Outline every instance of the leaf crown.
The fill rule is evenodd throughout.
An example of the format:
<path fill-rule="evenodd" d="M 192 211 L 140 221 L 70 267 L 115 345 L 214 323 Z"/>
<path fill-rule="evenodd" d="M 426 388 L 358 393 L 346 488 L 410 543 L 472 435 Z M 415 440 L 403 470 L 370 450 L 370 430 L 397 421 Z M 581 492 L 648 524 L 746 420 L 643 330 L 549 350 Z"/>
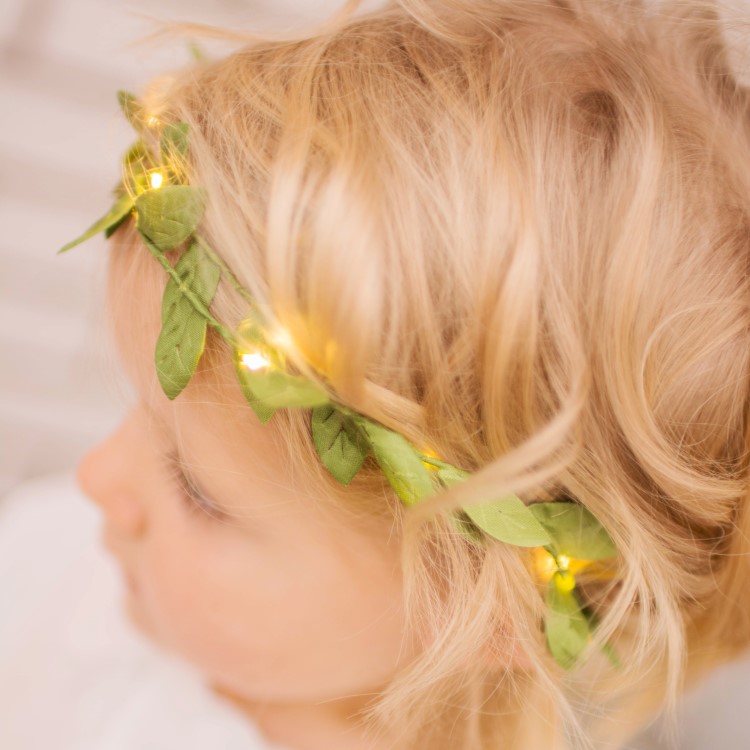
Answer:
<path fill-rule="evenodd" d="M 402 435 L 345 406 L 311 380 L 289 372 L 283 352 L 274 342 L 261 310 L 230 269 L 198 231 L 206 203 L 204 189 L 188 184 L 185 168 L 189 150 L 187 122 L 162 125 L 155 117 L 149 117 L 135 95 L 119 90 L 118 98 L 122 111 L 139 136 L 123 157 L 124 177 L 114 191 L 115 199 L 109 211 L 78 237 L 57 251 L 62 253 L 102 232 L 108 238 L 133 214 L 142 243 L 168 275 L 161 308 L 162 327 L 155 348 L 155 367 L 166 397 L 174 400 L 188 384 L 203 354 L 209 325 L 232 347 L 234 367 L 242 392 L 262 423 L 266 424 L 276 410 L 284 408 L 310 408 L 312 441 L 323 465 L 344 486 L 354 478 L 368 455 L 372 455 L 400 500 L 408 507 L 468 477 L 469 472 L 441 460 L 429 449 L 419 450 Z M 595 562 L 615 557 L 618 551 L 606 530 L 584 506 L 568 501 L 525 503 L 517 496 L 512 494 L 465 506 L 451 519 L 456 530 L 474 543 L 485 544 L 490 537 L 512 545 L 537 549 L 537 569 L 546 581 L 545 641 L 553 657 L 564 669 L 573 669 L 587 650 L 597 623 L 596 615 L 580 601 L 575 574 Z M 248 314 L 232 332 L 210 314 L 210 306 L 222 277 L 248 302 Z M 164 253 L 185 245 L 184 250 L 173 267 Z M 616 667 L 620 661 L 609 643 L 602 648 Z M 158 132 L 158 154 L 148 145 Z M 598 577 L 612 577 L 605 569 Z"/>

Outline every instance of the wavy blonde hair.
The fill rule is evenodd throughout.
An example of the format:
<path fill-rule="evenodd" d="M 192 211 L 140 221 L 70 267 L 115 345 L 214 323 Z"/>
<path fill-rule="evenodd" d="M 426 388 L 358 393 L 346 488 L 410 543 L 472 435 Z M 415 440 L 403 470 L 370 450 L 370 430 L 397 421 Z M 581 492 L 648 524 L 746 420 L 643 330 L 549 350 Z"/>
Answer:
<path fill-rule="evenodd" d="M 210 200 L 202 231 L 246 287 L 293 336 L 293 362 L 313 379 L 322 370 L 336 398 L 474 473 L 470 480 L 411 509 L 403 508 L 371 460 L 350 486 L 342 487 L 324 471 L 310 441 L 309 410 L 281 410 L 270 422 L 326 507 L 339 518 L 400 530 L 408 625 L 423 638 L 424 649 L 360 718 L 376 733 L 398 737 L 400 749 L 616 747 L 664 704 L 672 708 L 682 687 L 713 665 L 737 655 L 750 641 L 748 466 L 750 370 L 750 94 L 729 65 L 718 12 L 713 2 L 673 2 L 648 11 L 635 2 L 494 0 L 399 0 L 357 17 L 355 0 L 324 26 L 280 38 L 183 24 L 175 30 L 242 43 L 242 49 L 220 60 L 197 63 L 154 80 L 143 99 L 160 120 L 189 122 L 192 182 L 206 187 Z M 582 594 L 599 619 L 598 642 L 612 638 L 624 664 L 618 672 L 599 654 L 571 674 L 561 672 L 546 651 L 541 624 L 545 606 L 529 551 L 495 542 L 480 549 L 453 531 L 451 510 L 508 492 L 530 499 L 573 498 L 591 510 L 609 531 L 620 551 L 615 578 L 581 577 Z M 237 388 L 224 342 L 211 336 L 200 371 L 217 396 Z M 221 288 L 213 308 L 216 318 L 234 325 L 247 311 L 232 287 Z M 142 250 L 130 259 L 144 273 L 162 273 Z M 508 667 L 518 646 L 529 659 L 524 669 Z"/>

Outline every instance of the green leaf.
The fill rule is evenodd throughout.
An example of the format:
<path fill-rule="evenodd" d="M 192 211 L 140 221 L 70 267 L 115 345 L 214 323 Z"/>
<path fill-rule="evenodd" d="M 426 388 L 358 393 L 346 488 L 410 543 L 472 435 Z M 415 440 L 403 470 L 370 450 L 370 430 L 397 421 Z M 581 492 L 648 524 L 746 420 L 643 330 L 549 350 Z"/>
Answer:
<path fill-rule="evenodd" d="M 139 133 L 144 131 L 147 126 L 143 107 L 135 95 L 124 90 L 117 90 L 117 96 L 120 107 L 124 115 L 132 127 Z"/>
<path fill-rule="evenodd" d="M 170 277 L 165 288 L 162 303 L 162 326 L 156 346 L 155 359 L 158 378 L 167 397 L 172 400 L 186 387 L 195 371 L 205 346 L 207 323 L 206 319 L 182 292 L 174 279 Z M 192 243 L 176 263 L 174 269 L 184 283 L 207 308 L 214 297 L 220 278 L 220 269 L 207 258 L 197 243 Z"/>
<path fill-rule="evenodd" d="M 141 163 L 148 162 L 155 166 L 153 155 L 143 139 L 139 138 L 129 147 L 124 156 L 123 160 L 126 165 L 132 165 L 136 163 Z"/>
<path fill-rule="evenodd" d="M 258 353 L 271 363 L 272 368 L 283 372 L 286 366 L 285 359 L 277 348 L 269 345 L 265 333 L 268 327 L 260 312 L 257 308 L 251 308 L 244 319 L 238 325 L 235 332 L 235 338 L 238 346 L 243 353 L 252 351 Z M 199 241 L 203 244 L 203 240 L 199 237 Z"/>
<path fill-rule="evenodd" d="M 483 544 L 486 539 L 482 533 L 473 523 L 463 511 L 459 511 L 452 519 L 453 524 L 457 531 L 473 542 Z"/>
<path fill-rule="evenodd" d="M 241 389 L 246 399 L 258 417 L 262 424 L 266 424 L 275 413 L 276 409 L 267 405 L 255 395 L 251 389 L 248 380 L 248 376 L 252 373 L 241 363 L 240 354 L 235 348 L 233 358 L 236 372 Z"/>
<path fill-rule="evenodd" d="M 566 670 L 570 670 L 586 650 L 591 640 L 591 633 L 587 619 L 581 608 L 574 591 L 568 591 L 556 584 L 559 573 L 555 573 L 548 585 L 547 594 L 547 610 L 545 628 L 546 640 L 550 651 L 557 662 Z"/>
<path fill-rule="evenodd" d="M 504 542 L 523 547 L 531 547 L 544 546 L 550 544 L 551 538 L 545 529 L 538 521 L 521 499 L 515 495 L 509 495 L 496 500 L 467 505 L 462 508 L 475 524 L 481 529 L 492 536 Z"/>
<path fill-rule="evenodd" d="M 349 418 L 333 405 L 327 404 L 313 408 L 311 421 L 313 442 L 322 462 L 334 477 L 343 484 L 349 484 L 361 467 L 369 451 L 369 447 L 361 432 Z"/>
<path fill-rule="evenodd" d="M 129 212 L 122 216 L 119 220 L 112 224 L 107 227 L 104 232 L 105 239 L 109 239 L 120 226 L 125 222 L 129 215 Z"/>
<path fill-rule="evenodd" d="M 606 642 L 601 645 L 601 650 L 615 669 L 619 670 L 623 667 L 621 661 L 614 646 L 610 642 Z M 582 608 L 582 611 L 588 622 L 589 630 L 593 634 L 599 623 L 599 618 L 589 608 Z"/>
<path fill-rule="evenodd" d="M 606 531 L 588 509 L 577 503 L 559 501 L 547 503 L 536 503 L 529 506 L 530 510 L 552 538 L 556 552 L 576 559 L 589 560 L 607 559 L 617 555 L 617 549 Z"/>
<path fill-rule="evenodd" d="M 465 510 L 460 510 L 455 513 L 451 519 L 453 525 L 456 530 L 468 539 L 476 543 L 483 544 L 486 542 L 486 538 L 482 532 L 471 520 Z M 441 464 L 435 470 L 440 480 L 445 487 L 449 487 L 454 484 L 463 481 L 470 476 L 470 472 L 458 468 L 444 462 L 440 462 Z"/>
<path fill-rule="evenodd" d="M 248 370 L 245 377 L 248 386 L 256 398 L 264 402 L 268 407 L 279 408 L 308 408 L 320 406 L 329 402 L 328 395 L 315 384 L 305 378 L 274 370 L 266 371 L 259 370 L 255 371 Z"/>
<path fill-rule="evenodd" d="M 396 493 L 405 504 L 410 505 L 433 494 L 435 489 L 430 471 L 425 467 L 419 454 L 403 436 L 360 415 L 355 415 L 351 418 L 362 428 L 378 464 Z"/>
<path fill-rule="evenodd" d="M 160 141 L 160 151 L 162 163 L 172 165 L 175 161 L 178 165 L 187 158 L 188 152 L 188 123 L 182 122 L 166 125 L 163 130 Z"/>
<path fill-rule="evenodd" d="M 205 191 L 188 185 L 173 185 L 155 189 L 150 189 L 138 196 L 135 201 L 135 205 L 139 230 L 149 238 L 153 244 L 162 252 L 175 248 L 188 238 L 196 229 L 202 217 L 205 207 Z"/>
<path fill-rule="evenodd" d="M 450 465 L 446 465 L 437 469 L 437 474 L 442 483 L 447 487 L 458 482 L 463 481 L 470 475 L 468 472 Z"/>
<path fill-rule="evenodd" d="M 98 220 L 81 235 L 58 250 L 57 254 L 60 254 L 80 244 L 101 232 L 110 233 L 105 235 L 109 237 L 111 233 L 110 229 L 114 230 L 125 219 L 132 209 L 134 204 L 132 197 L 128 195 L 124 195 L 117 199 L 108 212 Z"/>

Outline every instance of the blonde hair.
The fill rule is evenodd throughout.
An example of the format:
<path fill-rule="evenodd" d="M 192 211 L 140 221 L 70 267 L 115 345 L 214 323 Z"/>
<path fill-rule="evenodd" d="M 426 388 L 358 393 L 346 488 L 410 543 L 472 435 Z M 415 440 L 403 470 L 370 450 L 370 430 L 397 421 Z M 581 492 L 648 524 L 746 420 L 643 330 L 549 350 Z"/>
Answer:
<path fill-rule="evenodd" d="M 748 473 L 750 366 L 750 201 L 750 94 L 732 71 L 714 2 L 673 2 L 648 12 L 637 3 L 507 0 L 399 0 L 356 18 L 351 0 L 333 21 L 310 32 L 276 38 L 186 25 L 176 30 L 244 42 L 243 49 L 220 60 L 201 62 L 153 81 L 143 99 L 160 120 L 189 122 L 191 183 L 205 186 L 210 200 L 202 232 L 259 302 L 292 334 L 299 367 L 315 378 L 314 362 L 338 399 L 475 474 L 466 482 L 406 511 L 371 460 L 350 486 L 342 487 L 326 473 L 311 444 L 308 410 L 279 411 L 265 428 L 282 435 L 289 455 L 337 517 L 398 524 L 409 627 L 425 637 L 422 655 L 400 673 L 362 718 L 406 749 L 616 747 L 664 704 L 671 708 L 685 683 L 746 648 L 750 639 Z M 575 673 L 562 673 L 545 650 L 541 623 L 544 605 L 529 551 L 495 542 L 480 548 L 454 532 L 450 512 L 471 500 L 495 498 L 509 491 L 529 499 L 573 498 L 591 510 L 610 532 L 620 552 L 615 578 L 581 578 L 582 593 L 600 620 L 598 643 L 613 639 L 624 666 L 617 672 L 597 653 Z M 217 396 L 237 387 L 223 341 L 211 336 L 201 372 Z M 247 308 L 230 286 L 221 289 L 212 310 L 218 319 L 235 325 Z M 508 653 L 522 644 L 529 668 L 508 669 Z M 131 260 L 159 274 L 157 266 L 141 251 Z"/>

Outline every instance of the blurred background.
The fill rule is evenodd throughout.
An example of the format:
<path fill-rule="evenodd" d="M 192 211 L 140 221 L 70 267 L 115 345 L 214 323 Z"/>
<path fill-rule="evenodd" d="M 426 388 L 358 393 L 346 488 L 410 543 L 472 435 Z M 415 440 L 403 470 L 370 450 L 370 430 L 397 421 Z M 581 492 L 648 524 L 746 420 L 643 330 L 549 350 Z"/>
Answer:
<path fill-rule="evenodd" d="M 119 178 L 121 154 L 135 137 L 121 115 L 116 100 L 116 89 L 137 90 L 155 73 L 190 61 L 186 43 L 176 40 L 144 45 L 133 44 L 157 28 L 144 14 L 165 20 L 186 20 L 258 30 L 289 30 L 326 18 L 343 3 L 339 0 L 110 0 L 0 0 L 0 362 L 0 497 L 26 479 L 73 466 L 89 446 L 115 426 L 121 414 L 128 387 L 119 377 L 101 317 L 105 244 L 102 234 L 59 258 L 55 251 L 84 230 L 109 208 L 109 194 Z"/>
<path fill-rule="evenodd" d="M 32 479 L 71 471 L 86 450 L 116 426 L 129 402 L 129 387 L 119 372 L 102 314 L 106 245 L 102 235 L 60 257 L 56 250 L 79 234 L 110 207 L 109 193 L 119 178 L 120 156 L 134 137 L 120 113 L 115 94 L 120 87 L 137 92 L 154 73 L 189 62 L 187 44 L 176 40 L 153 45 L 133 44 L 157 28 L 144 14 L 166 20 L 189 20 L 252 30 L 291 30 L 326 18 L 340 6 L 344 0 L 211 0 L 0 0 L 0 327 L 0 498 Z M 750 708 L 749 663 L 721 670 L 688 700 L 683 711 L 683 749 L 750 748 L 746 717 Z M 750 83 L 747 33 L 730 29 L 726 30 L 738 75 Z M 637 746 L 641 750 L 663 746 L 656 724 Z M 733 5 L 750 9 L 750 0 L 726 0 Z M 381 4 L 370 1 L 361 11 Z"/>

